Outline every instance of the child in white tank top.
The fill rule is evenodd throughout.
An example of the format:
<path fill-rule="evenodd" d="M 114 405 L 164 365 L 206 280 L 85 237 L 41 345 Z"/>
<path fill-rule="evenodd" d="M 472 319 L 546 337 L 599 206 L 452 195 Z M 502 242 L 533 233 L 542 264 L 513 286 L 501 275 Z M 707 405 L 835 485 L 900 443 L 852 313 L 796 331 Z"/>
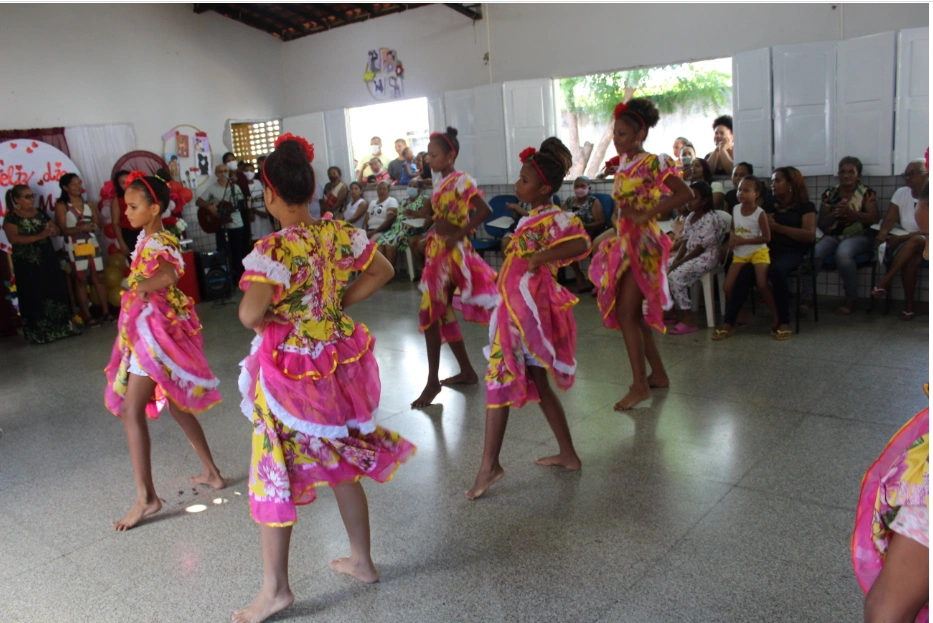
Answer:
<path fill-rule="evenodd" d="M 778 323 L 778 313 L 768 279 L 770 260 L 768 245 L 771 235 L 768 217 L 762 208 L 756 205 L 759 196 L 758 181 L 754 176 L 745 176 L 737 187 L 738 204 L 733 209 L 732 230 L 729 241 L 729 248 L 733 250 L 733 259 L 725 280 L 724 289 L 726 296 L 730 297 L 737 277 L 746 264 L 752 264 L 755 272 L 757 286 L 761 293 L 765 303 L 773 315 L 772 332 L 776 330 Z M 713 340 L 723 339 L 732 333 L 730 328 L 716 331 Z"/>

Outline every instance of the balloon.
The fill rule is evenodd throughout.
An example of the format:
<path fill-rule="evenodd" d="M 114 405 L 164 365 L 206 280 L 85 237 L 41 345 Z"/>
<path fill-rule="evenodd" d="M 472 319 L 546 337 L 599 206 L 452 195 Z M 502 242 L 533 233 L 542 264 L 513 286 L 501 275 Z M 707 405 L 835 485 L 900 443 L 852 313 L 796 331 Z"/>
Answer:
<path fill-rule="evenodd" d="M 112 266 L 108 266 L 104 272 L 104 282 L 108 290 L 119 285 L 123 279 L 122 271 L 118 267 Z"/>
<path fill-rule="evenodd" d="M 121 253 L 119 248 L 115 243 L 111 243 L 108 248 L 108 254 L 112 255 Z"/>
<path fill-rule="evenodd" d="M 129 289 L 129 284 L 128 280 L 124 278 L 120 283 L 120 287 L 124 289 Z"/>
<path fill-rule="evenodd" d="M 125 290 L 119 286 L 109 289 L 108 294 L 108 302 L 115 307 L 120 307 L 123 293 Z"/>
<path fill-rule="evenodd" d="M 104 228 L 104 232 L 105 236 L 109 239 L 115 239 L 115 233 L 114 228 L 112 223 L 108 223 Z"/>
<path fill-rule="evenodd" d="M 126 261 L 126 257 L 118 251 L 114 252 L 111 252 L 107 259 L 106 264 L 109 267 L 115 267 L 123 270 L 127 265 Z M 111 245 L 111 250 L 114 246 L 116 245 Z"/>

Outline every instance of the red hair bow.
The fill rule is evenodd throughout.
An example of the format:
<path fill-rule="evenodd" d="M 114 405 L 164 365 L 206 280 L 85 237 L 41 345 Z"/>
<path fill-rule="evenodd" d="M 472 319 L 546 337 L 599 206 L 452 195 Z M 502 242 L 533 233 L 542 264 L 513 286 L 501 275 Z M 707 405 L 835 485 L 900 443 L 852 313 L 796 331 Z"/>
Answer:
<path fill-rule="evenodd" d="M 535 156 L 538 152 L 532 147 L 528 147 L 520 152 L 519 157 L 520 160 L 523 164 L 528 162 L 528 160 Z"/>
<path fill-rule="evenodd" d="M 130 172 L 126 180 L 126 184 L 127 186 L 138 179 L 142 179 L 145 183 L 146 174 L 144 172 L 137 170 L 133 170 L 135 171 Z"/>
<path fill-rule="evenodd" d="M 614 110 L 614 118 L 617 118 L 628 111 L 629 107 L 626 102 L 619 102 L 616 106 Z"/>
<path fill-rule="evenodd" d="M 301 146 L 308 158 L 309 162 L 313 162 L 315 153 L 313 144 L 308 143 L 308 141 L 302 137 L 294 135 L 290 133 L 287 133 L 280 136 L 274 143 L 274 147 L 279 148 L 280 144 L 286 141 L 295 141 Z"/>

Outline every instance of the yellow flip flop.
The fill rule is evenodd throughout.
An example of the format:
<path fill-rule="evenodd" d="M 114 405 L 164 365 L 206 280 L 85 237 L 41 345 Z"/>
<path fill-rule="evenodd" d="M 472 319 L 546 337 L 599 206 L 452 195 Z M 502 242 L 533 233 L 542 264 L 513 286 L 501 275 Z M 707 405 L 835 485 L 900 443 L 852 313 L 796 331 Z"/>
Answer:
<path fill-rule="evenodd" d="M 716 329 L 711 337 L 712 341 L 721 341 L 727 339 L 733 335 L 734 331 L 730 331 L 722 329 Z"/>
<path fill-rule="evenodd" d="M 791 339 L 792 334 L 792 330 L 778 330 L 775 334 L 775 340 L 782 341 L 786 341 Z"/>

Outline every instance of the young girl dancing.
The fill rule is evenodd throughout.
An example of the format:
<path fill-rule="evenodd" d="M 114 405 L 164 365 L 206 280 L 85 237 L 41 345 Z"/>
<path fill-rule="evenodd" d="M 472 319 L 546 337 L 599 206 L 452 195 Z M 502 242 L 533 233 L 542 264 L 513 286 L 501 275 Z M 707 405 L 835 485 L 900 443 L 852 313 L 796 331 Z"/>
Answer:
<path fill-rule="evenodd" d="M 350 542 L 350 557 L 331 561 L 330 568 L 371 584 L 380 578 L 370 555 L 370 533 L 367 500 L 359 480 L 367 476 L 382 484 L 392 478 L 398 466 L 415 452 L 415 447 L 399 436 L 376 426 L 374 416 L 380 397 L 379 369 L 373 353 L 374 340 L 364 325 L 355 323 L 343 310 L 371 296 L 393 276 L 393 268 L 362 231 L 340 222 L 312 219 L 308 206 L 314 190 L 313 147 L 302 138 L 286 134 L 278 139 L 261 172 L 266 207 L 284 228 L 260 240 L 245 261 L 240 286 L 245 292 L 238 314 L 243 325 L 256 331 L 250 354 L 242 363 L 239 385 L 243 397 L 241 408 L 254 425 L 249 483 L 251 517 L 260 525 L 264 572 L 261 590 L 250 606 L 234 613 L 233 622 L 256 623 L 290 606 L 294 598 L 288 583 L 288 554 L 292 527 L 297 521 L 296 506 L 314 502 L 316 486 L 333 487 Z M 348 288 L 350 272 L 362 273 Z"/>
<path fill-rule="evenodd" d="M 621 329 L 632 369 L 633 381 L 628 394 L 614 406 L 616 410 L 626 410 L 651 397 L 651 387 L 669 387 L 669 381 L 651 332 L 651 326 L 664 333 L 663 310 L 672 306 L 666 275 L 671 243 L 656 223 L 658 216 L 686 203 L 694 194 L 679 175 L 671 156 L 646 153 L 642 147 L 650 129 L 659 121 L 658 109 L 650 99 L 638 98 L 616 106 L 613 139 L 620 161 L 615 180 L 613 197 L 618 203 L 617 236 L 603 242 L 594 255 L 589 271 L 591 280 L 598 288 L 597 298 L 604 325 L 612 329 Z M 646 374 L 645 357 L 651 366 L 651 376 Z M 662 194 L 670 192 L 663 200 Z"/>
<path fill-rule="evenodd" d="M 736 279 L 746 264 L 752 264 L 755 272 L 756 284 L 761 293 L 765 303 L 773 315 L 772 333 L 778 329 L 779 317 L 774 298 L 768 279 L 770 257 L 768 245 L 771 235 L 767 214 L 756 204 L 760 194 L 758 179 L 751 175 L 743 177 L 737 189 L 737 196 L 739 203 L 733 210 L 732 230 L 729 241 L 729 248 L 733 250 L 733 259 L 725 280 L 724 289 L 727 298 L 731 296 Z M 734 327 L 725 323 L 722 328 L 715 331 L 711 339 L 720 341 L 733 335 Z"/>
<path fill-rule="evenodd" d="M 518 224 L 510 240 L 497 288 L 501 298 L 490 323 L 490 344 L 485 351 L 489 361 L 485 378 L 487 397 L 486 429 L 482 464 L 473 487 L 465 493 L 467 498 L 476 499 L 505 474 L 498 460 L 511 406 L 520 407 L 530 401 L 539 402 L 558 443 L 558 455 L 537 459 L 538 465 L 560 465 L 572 470 L 580 469 L 581 463 L 575 451 L 562 405 L 547 381 L 549 373 L 561 390 L 568 390 L 574 383 L 576 330 L 572 309 L 579 300 L 555 280 L 559 269 L 583 258 L 588 254 L 590 242 L 582 221 L 550 202 L 572 164 L 570 151 L 556 138 L 548 138 L 537 151 L 530 147 L 520 154 L 523 165 L 514 189 L 519 201 L 535 206 Z"/>
<path fill-rule="evenodd" d="M 459 290 L 459 304 L 465 320 L 487 324 L 496 303 L 495 272 L 479 256 L 466 239 L 492 212 L 482 197 L 475 180 L 470 176 L 453 168 L 459 149 L 456 129 L 448 127 L 446 133 L 432 133 L 428 148 L 428 159 L 431 169 L 443 178 L 435 184 L 432 199 L 435 227 L 427 236 L 426 257 L 420 287 L 423 293 L 419 318 L 421 330 L 425 335 L 429 370 L 428 381 L 421 395 L 412 404 L 416 409 L 430 405 L 441 390 L 442 385 L 475 384 L 479 380 L 470 362 L 453 309 L 454 290 Z M 459 374 L 440 382 L 438 375 L 441 343 L 448 343 L 460 366 Z M 472 206 L 474 214 L 468 216 Z"/>
<path fill-rule="evenodd" d="M 162 507 L 153 485 L 150 455 L 150 443 L 146 416 L 155 419 L 167 402 L 171 414 L 183 429 L 203 465 L 203 473 L 190 480 L 219 489 L 226 484 L 214 462 L 202 429 L 194 415 L 219 404 L 218 381 L 211 372 L 203 354 L 201 327 L 192 302 L 175 286 L 185 269 L 177 239 L 163 229 L 161 217 L 169 203 L 169 189 L 164 181 L 135 170 L 129 176 L 125 194 L 127 217 L 134 228 L 142 229 L 131 259 L 130 289 L 123 294 L 116 341 L 106 372 L 105 404 L 113 414 L 121 417 L 127 437 L 137 486 L 137 500 L 125 517 L 113 523 L 114 530 L 128 530 Z"/>

